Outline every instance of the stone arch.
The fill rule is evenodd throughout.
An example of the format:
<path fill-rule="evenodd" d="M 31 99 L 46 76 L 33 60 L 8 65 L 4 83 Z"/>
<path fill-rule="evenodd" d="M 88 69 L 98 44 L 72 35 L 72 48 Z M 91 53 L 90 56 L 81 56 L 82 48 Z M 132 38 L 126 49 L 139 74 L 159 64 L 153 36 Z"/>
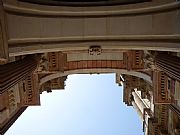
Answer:
<path fill-rule="evenodd" d="M 115 73 L 126 74 L 134 76 L 141 78 L 145 80 L 151 84 L 152 82 L 151 77 L 149 75 L 139 72 L 134 71 L 130 71 L 123 69 L 108 69 L 104 68 L 98 69 L 92 68 L 94 69 L 79 69 L 66 71 L 62 73 L 63 72 L 58 72 L 47 76 L 41 79 L 40 81 L 40 85 L 41 85 L 46 82 L 56 78 L 69 75 L 74 74 L 83 74 L 98 73 Z"/>
<path fill-rule="evenodd" d="M 136 4 L 136 5 L 133 9 L 131 5 L 116 5 L 114 10 L 111 6 L 93 7 L 89 7 L 85 8 L 81 7 L 71 7 L 71 8 L 60 6 L 55 7 L 42 5 L 37 5 L 19 2 L 7 2 L 8 0 L 3 2 L 4 9 L 7 13 L 8 30 L 7 34 L 9 39 L 8 38 L 9 56 L 15 56 L 38 53 L 58 51 L 77 50 L 81 50 L 89 48 L 92 45 L 100 45 L 104 49 L 110 48 L 115 49 L 151 50 L 166 51 L 172 51 L 176 52 L 179 48 L 180 37 L 179 32 L 179 15 L 177 15 L 180 6 L 179 2 L 163 1 L 162 2 L 154 0 L 148 2 Z"/>

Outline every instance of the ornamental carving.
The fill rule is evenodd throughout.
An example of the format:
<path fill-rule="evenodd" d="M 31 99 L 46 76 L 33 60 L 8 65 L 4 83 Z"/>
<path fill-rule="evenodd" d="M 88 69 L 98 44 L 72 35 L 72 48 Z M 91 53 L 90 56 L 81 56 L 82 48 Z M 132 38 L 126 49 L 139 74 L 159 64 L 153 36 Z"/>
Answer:
<path fill-rule="evenodd" d="M 144 64 L 145 68 L 145 69 L 150 70 L 157 70 L 157 66 L 155 64 L 155 53 L 154 56 L 151 52 L 147 51 L 146 53 L 145 51 L 145 55 L 143 61 L 144 59 L 145 66 Z"/>
<path fill-rule="evenodd" d="M 48 61 L 45 55 L 41 55 L 41 57 L 38 69 L 37 71 L 40 72 L 48 70 L 47 69 L 47 65 Z"/>
<path fill-rule="evenodd" d="M 89 55 L 100 55 L 102 51 L 101 47 L 99 46 L 91 46 L 88 51 Z"/>

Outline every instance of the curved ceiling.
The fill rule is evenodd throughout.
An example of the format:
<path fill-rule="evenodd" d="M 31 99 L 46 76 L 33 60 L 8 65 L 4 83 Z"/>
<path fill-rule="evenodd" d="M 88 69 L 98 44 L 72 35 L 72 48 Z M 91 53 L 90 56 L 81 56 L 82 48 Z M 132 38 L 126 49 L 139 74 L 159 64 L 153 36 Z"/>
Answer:
<path fill-rule="evenodd" d="M 152 0 L 19 0 L 19 1 L 31 3 L 36 4 L 46 5 L 55 6 L 62 6 L 60 5 L 69 6 L 108 6 L 126 4 L 131 4 L 150 1 Z"/>

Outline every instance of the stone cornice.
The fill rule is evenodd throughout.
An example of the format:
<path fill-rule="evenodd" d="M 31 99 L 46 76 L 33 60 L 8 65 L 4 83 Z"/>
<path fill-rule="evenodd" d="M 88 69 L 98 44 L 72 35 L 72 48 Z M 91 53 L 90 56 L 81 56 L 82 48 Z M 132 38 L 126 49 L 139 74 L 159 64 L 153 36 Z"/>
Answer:
<path fill-rule="evenodd" d="M 88 8 L 84 8 L 73 11 L 72 10 L 68 10 L 68 8 L 67 7 L 64 11 L 63 8 L 58 10 L 53 10 L 52 6 L 51 8 L 34 8 L 33 8 L 32 4 L 30 7 L 25 6 L 13 5 L 7 3 L 3 3 L 3 4 L 5 11 L 11 14 L 17 14 L 25 16 L 30 16 L 49 17 L 90 17 L 96 17 L 121 16 L 125 16 L 136 15 L 147 14 L 163 12 L 169 12 L 170 10 L 174 10 L 179 9 L 180 5 L 180 2 L 173 2 L 164 4 L 156 5 L 152 5 L 136 8 L 128 8 L 122 9 L 120 8 L 115 10 L 110 8 L 105 8 L 101 10 L 96 9 L 87 11 Z"/>

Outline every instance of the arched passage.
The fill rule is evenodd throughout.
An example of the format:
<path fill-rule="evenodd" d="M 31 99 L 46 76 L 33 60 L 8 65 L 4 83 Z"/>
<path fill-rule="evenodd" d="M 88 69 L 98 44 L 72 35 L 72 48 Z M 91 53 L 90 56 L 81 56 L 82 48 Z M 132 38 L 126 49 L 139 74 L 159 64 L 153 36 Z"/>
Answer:
<path fill-rule="evenodd" d="M 66 87 L 64 91 L 60 91 L 56 90 L 49 94 L 45 92 L 42 95 L 42 102 L 41 107 L 31 108 L 27 109 L 21 118 L 15 124 L 8 132 L 7 130 L 7 135 L 12 133 L 17 134 L 19 129 L 17 127 L 22 121 L 24 128 L 29 128 L 25 131 L 21 131 L 21 133 L 29 131 L 32 134 L 43 134 L 42 132 L 57 134 L 55 132 L 56 130 L 59 134 L 72 135 L 76 134 L 81 135 L 82 131 L 85 135 L 90 134 L 97 135 L 101 134 L 108 135 L 114 133 L 113 135 L 126 134 L 133 132 L 133 133 L 140 132 L 142 133 L 142 126 L 139 119 L 137 115 L 134 111 L 132 107 L 126 107 L 122 101 L 122 95 L 123 91 L 122 87 L 120 87 L 114 84 L 114 75 L 110 74 L 106 75 L 104 74 L 102 75 L 73 75 L 68 78 Z M 28 120 L 24 124 L 24 119 L 22 119 L 25 115 Z M 34 123 L 30 121 L 36 119 L 38 119 L 38 121 Z M 132 129 L 130 130 L 126 130 L 126 126 Z M 33 128 L 35 125 L 39 127 L 38 129 Z M 42 131 L 40 126 L 44 125 Z M 127 121 L 126 115 L 129 116 Z M 135 120 L 134 124 L 130 124 Z M 36 129 L 32 131 L 31 129 Z M 118 132 L 113 132 L 116 130 Z"/>
<path fill-rule="evenodd" d="M 95 68 L 91 69 L 80 69 L 68 71 L 63 72 L 65 73 L 59 72 L 58 72 L 54 74 L 49 75 L 45 77 L 40 80 L 40 85 L 41 85 L 46 82 L 53 79 L 60 77 L 69 75 L 74 74 L 83 74 L 98 73 L 117 73 L 130 75 L 138 77 L 143 79 L 150 83 L 152 83 L 151 77 L 149 75 L 139 72 L 132 71 L 128 71 L 123 69 L 102 69 L 104 68 L 98 69 L 94 69 Z"/>
<path fill-rule="evenodd" d="M 167 51 L 172 51 L 167 53 L 171 56 L 178 55 L 174 57 L 177 61 L 169 59 L 168 65 L 165 57 L 165 61 L 160 61 L 157 56 L 155 62 L 153 58 L 149 58 L 150 67 L 156 67 L 152 64 L 156 63 L 164 71 L 157 71 L 153 81 L 154 93 L 150 95 L 147 91 L 135 91 L 133 86 L 129 84 L 132 82 L 137 83 L 133 77 L 129 78 L 130 82 L 126 81 L 126 86 L 124 100 L 127 105 L 132 105 L 136 108 L 144 102 L 143 98 L 148 98 L 156 107 L 152 106 L 158 110 L 153 114 L 151 108 L 141 108 L 139 114 L 143 115 L 145 127 L 152 127 L 148 132 L 159 134 L 168 134 L 168 108 L 165 104 L 177 103 L 174 99 L 174 91 L 180 87 L 174 87 L 174 80 L 177 84 L 178 73 L 176 69 L 179 69 L 177 56 L 178 57 L 180 37 L 180 16 L 179 12 L 180 2 L 176 0 L 151 0 L 147 2 L 130 5 L 122 5 L 95 7 L 71 7 L 61 6 L 39 5 L 21 2 L 25 0 L 3 0 L 0 4 L 0 57 L 0 64 L 8 63 L 8 56 L 18 56 L 30 54 L 52 52 L 55 57 L 52 58 L 52 63 L 53 69 L 47 70 L 45 77 L 42 74 L 40 82 L 41 85 L 50 80 L 71 74 L 80 73 L 123 73 L 142 78 L 148 82 L 152 83 L 151 79 L 148 75 L 143 73 L 145 69 L 143 61 L 143 55 L 139 55 L 141 49 L 142 53 L 148 50 Z M 8 100 L 12 102 L 8 107 L 6 103 L 0 108 L 1 114 L 6 116 L 10 116 L 7 112 L 11 111 L 15 114 L 13 118 L 6 117 L 10 123 L 8 125 L 12 124 L 22 112 L 21 107 L 29 105 L 39 104 L 38 81 L 33 78 L 39 75 L 30 74 L 28 79 L 24 80 L 11 89 L 7 89 L 4 95 L 9 94 Z M 56 58 L 55 52 L 65 53 L 69 51 L 88 51 L 93 46 L 99 47 L 103 50 L 125 50 L 125 56 L 123 53 L 123 59 L 120 59 L 124 66 L 117 64 L 120 61 L 115 61 L 115 65 L 112 61 L 104 60 L 106 64 L 101 65 L 98 70 L 93 64 L 84 69 L 80 66 L 81 60 L 77 59 L 77 61 L 68 60 L 64 57 Z M 176 112 L 180 113 L 179 109 L 172 108 Z M 93 59 L 96 66 L 98 60 Z M 13 108 L 14 105 L 15 110 L 8 110 L 8 108 Z M 44 69 L 46 65 L 42 65 L 41 69 Z M 164 72 L 172 70 L 166 75 Z M 145 88 L 144 84 L 139 88 Z M 163 131 L 158 127 L 164 127 Z M 152 116 L 159 118 L 155 120 Z M 19 90 L 22 94 L 18 95 Z M 111 69 L 102 69 L 107 67 Z M 60 60 L 64 59 L 64 63 Z M 19 101 L 19 98 L 24 99 Z M 92 60 L 86 59 L 91 62 Z M 58 63 L 58 61 L 63 63 Z"/>
<path fill-rule="evenodd" d="M 151 50 L 166 51 L 173 51 L 175 52 L 179 50 L 180 33 L 179 26 L 179 11 L 180 3 L 177 1 L 171 1 L 165 0 L 159 1 L 153 0 L 142 3 L 138 3 L 132 6 L 130 5 L 100 6 L 82 8 L 84 7 L 71 7 L 69 8 L 65 6 L 52 6 L 33 4 L 16 0 L 16 2 L 10 2 L 6 0 L 2 2 L 5 12 L 8 31 L 4 34 L 8 35 L 9 56 L 15 56 L 38 53 L 58 51 L 77 50 L 86 49 L 93 45 L 100 45 L 104 49 L 110 48 L 115 49 Z"/>

